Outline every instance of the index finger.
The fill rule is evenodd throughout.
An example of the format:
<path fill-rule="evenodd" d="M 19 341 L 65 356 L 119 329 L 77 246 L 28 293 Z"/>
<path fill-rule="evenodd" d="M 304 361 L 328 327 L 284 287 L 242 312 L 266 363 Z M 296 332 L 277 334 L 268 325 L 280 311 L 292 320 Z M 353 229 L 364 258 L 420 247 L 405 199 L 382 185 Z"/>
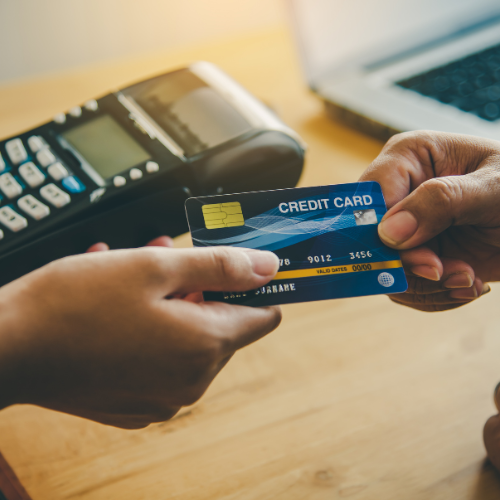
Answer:
<path fill-rule="evenodd" d="M 195 303 L 174 299 L 161 301 L 158 306 L 168 311 L 169 324 L 186 325 L 188 322 L 201 337 L 215 339 L 222 347 L 222 351 L 218 357 L 222 358 L 258 340 L 277 328 L 281 321 L 281 310 L 278 306 L 264 307 L 251 307 L 239 305 L 232 305 L 221 302 L 209 302 Z"/>
<path fill-rule="evenodd" d="M 372 163 L 361 177 L 359 181 L 375 181 L 380 183 L 388 208 L 392 207 L 402 200 L 425 181 L 437 177 L 467 174 L 487 165 L 483 160 L 492 155 L 498 155 L 499 145 L 498 141 L 465 135 L 430 131 L 417 131 L 395 135 L 386 144 L 379 155 Z"/>
<path fill-rule="evenodd" d="M 226 344 L 226 347 L 229 352 L 233 352 L 242 348 L 262 338 L 277 328 L 281 322 L 282 316 L 281 310 L 279 306 L 260 307 L 252 307 L 236 305 L 231 305 L 220 302 L 206 302 L 199 305 L 205 313 L 209 309 L 218 325 L 219 334 Z"/>
<path fill-rule="evenodd" d="M 423 137 L 409 134 L 399 134 L 390 139 L 386 144 L 379 155 L 361 176 L 359 181 L 377 181 L 381 186 L 388 209 L 395 205 L 426 180 L 434 177 L 432 161 Z"/>

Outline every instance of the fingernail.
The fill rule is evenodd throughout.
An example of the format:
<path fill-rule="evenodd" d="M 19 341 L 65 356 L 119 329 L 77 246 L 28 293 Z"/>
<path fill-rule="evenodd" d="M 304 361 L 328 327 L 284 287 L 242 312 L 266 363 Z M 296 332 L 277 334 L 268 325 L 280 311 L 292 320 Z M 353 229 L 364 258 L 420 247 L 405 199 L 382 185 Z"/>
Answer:
<path fill-rule="evenodd" d="M 473 286 L 469 288 L 457 289 L 453 290 L 448 294 L 451 298 L 467 300 L 472 300 L 477 298 L 478 297 L 478 293 L 475 286 Z"/>
<path fill-rule="evenodd" d="M 414 215 L 404 209 L 403 211 L 398 212 L 379 224 L 378 230 L 380 238 L 391 245 L 394 246 L 400 245 L 414 235 L 418 228 L 418 222 Z"/>
<path fill-rule="evenodd" d="M 96 243 L 90 247 L 87 251 L 87 253 L 98 252 L 105 251 L 109 250 L 109 245 L 103 242 L 98 242 L 100 243 Z"/>
<path fill-rule="evenodd" d="M 158 246 L 162 247 L 173 248 L 174 246 L 174 242 L 172 238 L 168 236 L 160 236 L 151 241 L 146 244 L 146 246 Z"/>
<path fill-rule="evenodd" d="M 473 279 L 468 273 L 464 272 L 459 272 L 461 273 L 456 273 L 451 275 L 442 285 L 446 288 L 468 288 L 472 287 L 473 283 Z"/>
<path fill-rule="evenodd" d="M 253 272 L 258 275 L 263 276 L 274 276 L 279 268 L 279 261 L 277 256 L 273 252 L 267 251 L 256 251 L 254 252 L 247 252 L 245 253 L 251 262 Z"/>
<path fill-rule="evenodd" d="M 440 281 L 440 276 L 439 271 L 434 267 L 426 265 L 418 265 L 420 266 L 415 266 L 409 269 L 411 272 L 416 275 L 423 278 L 434 281 Z"/>
<path fill-rule="evenodd" d="M 499 397 L 500 381 L 495 388 L 494 393 L 494 402 L 497 409 L 500 413 L 500 404 Z"/>
<path fill-rule="evenodd" d="M 487 284 L 484 284 L 483 287 L 481 295 L 484 295 L 490 292 L 491 291 L 491 287 Z"/>

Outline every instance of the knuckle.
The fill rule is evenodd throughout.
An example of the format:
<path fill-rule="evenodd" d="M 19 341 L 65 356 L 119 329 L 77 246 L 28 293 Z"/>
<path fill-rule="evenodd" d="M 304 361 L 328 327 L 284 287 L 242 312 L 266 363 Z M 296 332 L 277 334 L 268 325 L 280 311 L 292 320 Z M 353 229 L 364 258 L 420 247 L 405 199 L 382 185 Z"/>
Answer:
<path fill-rule="evenodd" d="M 190 352 L 188 361 L 183 370 L 184 374 L 183 378 L 185 386 L 193 386 L 199 384 L 207 378 L 221 359 L 225 354 L 225 340 L 216 336 L 217 335 L 205 332 L 197 342 L 198 345 Z"/>
<path fill-rule="evenodd" d="M 439 294 L 424 294 L 420 295 L 415 295 L 416 299 L 416 302 L 420 304 L 430 306 L 443 307 L 447 305 L 448 304 L 443 303 L 443 297 Z"/>
<path fill-rule="evenodd" d="M 440 291 L 444 292 L 448 291 L 442 286 L 441 282 L 436 282 L 425 279 L 411 274 L 406 275 L 408 285 L 408 289 L 405 293 L 409 294 L 413 294 L 421 296 L 426 295 L 431 295 L 440 292 Z"/>
<path fill-rule="evenodd" d="M 218 275 L 224 280 L 229 280 L 233 278 L 237 275 L 238 271 L 238 267 L 235 262 L 234 253 L 229 248 L 220 247 L 212 250 L 212 258 L 214 267 L 217 271 Z"/>
<path fill-rule="evenodd" d="M 402 148 L 412 145 L 418 144 L 424 141 L 428 141 L 433 139 L 432 134 L 426 131 L 422 130 L 415 131 L 411 131 L 400 133 L 394 135 L 387 141 L 386 146 L 387 149 Z"/>
<path fill-rule="evenodd" d="M 424 294 L 420 295 L 416 294 L 408 294 L 409 299 L 410 297 L 410 302 L 416 305 L 424 306 L 428 305 L 433 302 L 429 302 L 429 296 Z"/>
<path fill-rule="evenodd" d="M 411 301 L 406 300 L 406 296 L 404 300 L 398 295 L 406 295 L 404 294 L 400 294 L 396 295 L 392 295 L 388 298 L 393 302 L 399 305 L 411 308 L 411 309 L 420 310 L 426 310 L 425 306 L 423 306 L 416 304 Z"/>
<path fill-rule="evenodd" d="M 397 295 L 391 295 L 389 298 L 394 302 L 398 304 L 406 307 L 423 312 L 435 312 L 444 311 L 454 307 L 455 306 L 445 305 L 428 304 L 416 301 L 409 300 L 403 300 L 399 299 Z M 399 295 L 405 295 L 404 293 Z"/>
<path fill-rule="evenodd" d="M 167 421 L 171 419 L 178 413 L 182 406 L 172 406 L 167 404 L 163 406 L 160 406 L 152 417 L 153 422 L 162 422 Z"/>
<path fill-rule="evenodd" d="M 161 271 L 164 266 L 164 256 L 155 248 L 151 247 L 149 248 L 142 248 L 139 250 L 140 254 L 140 268 L 144 276 L 149 279 L 158 279 L 161 274 Z"/>
<path fill-rule="evenodd" d="M 196 384 L 186 388 L 180 396 L 179 399 L 181 406 L 189 406 L 195 403 L 202 397 L 206 390 L 209 384 L 203 384 L 199 383 L 201 384 Z"/>
<path fill-rule="evenodd" d="M 282 320 L 282 309 L 278 306 L 270 306 L 265 308 L 267 315 L 265 321 L 260 325 L 261 333 L 266 334 L 271 332 L 275 330 L 281 324 Z"/>
<path fill-rule="evenodd" d="M 452 208 L 459 205 L 463 197 L 462 185 L 452 177 L 440 177 L 428 180 L 425 182 L 418 188 L 421 192 L 432 200 L 434 206 L 436 206 L 447 211 L 451 211 Z"/>
<path fill-rule="evenodd" d="M 271 331 L 275 329 L 281 324 L 283 316 L 282 311 L 280 307 L 272 307 L 274 324 Z"/>
<path fill-rule="evenodd" d="M 208 366 L 211 366 L 219 361 L 223 354 L 226 350 L 226 345 L 228 341 L 217 333 L 209 333 L 206 337 L 204 342 L 201 348 L 201 355 Z"/>
<path fill-rule="evenodd" d="M 456 306 L 448 304 L 430 304 L 432 305 L 423 306 L 420 310 L 424 312 L 431 312 L 429 313 L 436 312 L 442 312 L 447 310 L 454 309 Z"/>
<path fill-rule="evenodd" d="M 389 149 L 395 148 L 393 147 L 403 145 L 406 143 L 414 139 L 415 132 L 405 132 L 403 133 L 399 133 L 392 136 L 390 138 L 387 142 L 385 146 Z"/>
<path fill-rule="evenodd" d="M 406 275 L 408 286 L 408 288 L 406 292 L 408 294 L 422 294 L 423 292 L 423 280 L 414 276 L 410 275 Z"/>

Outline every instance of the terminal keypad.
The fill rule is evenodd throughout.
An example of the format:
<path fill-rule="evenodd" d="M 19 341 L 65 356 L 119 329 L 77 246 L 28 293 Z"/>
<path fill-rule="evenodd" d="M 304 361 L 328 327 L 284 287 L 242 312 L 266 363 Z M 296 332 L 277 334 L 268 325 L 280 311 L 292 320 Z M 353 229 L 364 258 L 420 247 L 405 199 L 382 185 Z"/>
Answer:
<path fill-rule="evenodd" d="M 68 204 L 71 200 L 70 196 L 66 192 L 62 190 L 54 184 L 51 183 L 42 187 L 40 190 L 40 195 L 58 209 Z"/>
<path fill-rule="evenodd" d="M 36 153 L 36 158 L 39 164 L 43 167 L 47 167 L 52 164 L 56 162 L 56 158 L 52 151 L 48 148 L 44 148 Z"/>
<path fill-rule="evenodd" d="M 25 161 L 26 161 L 28 155 L 26 150 L 21 139 L 17 138 L 8 141 L 5 145 L 6 150 L 9 158 L 11 162 L 15 165 L 17 165 Z"/>
<path fill-rule="evenodd" d="M 21 194 L 23 191 L 22 187 L 18 181 L 13 177 L 11 173 L 5 173 L 0 176 L 0 189 L 6 197 L 10 199 L 14 198 Z"/>
<path fill-rule="evenodd" d="M 0 222 L 9 229 L 14 232 L 17 232 L 27 227 L 27 219 L 22 216 L 16 212 L 9 206 L 5 206 L 0 208 Z"/>
<path fill-rule="evenodd" d="M 39 220 L 49 215 L 50 211 L 49 207 L 38 200 L 32 195 L 25 195 L 18 200 L 18 206 L 26 213 L 32 217 L 36 220 Z"/>
<path fill-rule="evenodd" d="M 71 203 L 73 194 L 78 194 L 86 189 L 85 185 L 76 177 L 62 160 L 54 152 L 44 138 L 38 135 L 31 135 L 25 141 L 20 138 L 11 139 L 0 146 L 0 249 L 3 239 L 11 232 L 18 232 L 46 218 Z"/>
<path fill-rule="evenodd" d="M 33 188 L 38 186 L 42 184 L 45 180 L 45 176 L 36 166 L 33 162 L 26 162 L 20 166 L 18 170 L 20 175 L 23 179 L 29 186 Z"/>

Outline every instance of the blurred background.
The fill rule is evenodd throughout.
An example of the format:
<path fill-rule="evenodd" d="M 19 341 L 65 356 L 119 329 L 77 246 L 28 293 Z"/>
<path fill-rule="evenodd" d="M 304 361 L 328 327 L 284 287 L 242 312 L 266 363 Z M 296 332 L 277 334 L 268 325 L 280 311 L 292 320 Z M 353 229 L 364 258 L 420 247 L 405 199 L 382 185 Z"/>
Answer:
<path fill-rule="evenodd" d="M 0 1 L 0 43 L 3 48 L 0 81 L 3 88 L 72 72 L 74 80 L 66 80 L 67 99 L 63 102 L 55 95 L 60 106 L 71 107 L 77 99 L 95 97 L 103 92 L 199 59 L 207 59 L 219 65 L 238 80 L 253 57 L 261 77 L 242 83 L 284 116 L 283 99 L 269 100 L 270 71 L 265 62 L 267 56 L 276 78 L 283 78 L 280 93 L 293 84 L 305 89 L 307 84 L 324 103 L 331 118 L 384 141 L 395 133 L 408 130 L 427 129 L 471 134 L 500 140 L 500 3 L 496 0 L 354 0 L 347 2 L 340 0 L 54 0 Z M 23 108 L 40 111 L 40 119 L 45 119 L 57 109 L 54 103 L 41 111 L 42 101 L 28 92 L 23 106 L 16 105 L 12 130 L 29 124 L 22 116 Z M 254 39 L 241 46 L 238 62 L 229 67 L 219 53 L 209 49 L 218 43 L 232 52 L 246 36 Z M 285 77 L 282 54 L 272 60 L 270 52 L 281 43 L 286 44 L 289 63 L 294 65 L 294 78 Z M 11 105 L 9 98 L 0 103 L 0 112 L 6 113 Z M 90 73 L 100 69 L 110 71 L 99 73 L 100 83 Z M 266 34 L 271 37 L 266 43 L 259 35 Z M 44 99 L 53 99 L 44 87 Z M 86 93 L 77 93 L 79 85 Z M 28 103 L 27 98 L 40 101 Z"/>
<path fill-rule="evenodd" d="M 0 45 L 3 49 L 1 59 L 0 84 L 18 79 L 55 72 L 84 65 L 183 46 L 188 46 L 268 29 L 285 23 L 285 5 L 283 0 L 140 0 L 46 0 L 40 1 L 26 0 L 0 1 Z"/>

